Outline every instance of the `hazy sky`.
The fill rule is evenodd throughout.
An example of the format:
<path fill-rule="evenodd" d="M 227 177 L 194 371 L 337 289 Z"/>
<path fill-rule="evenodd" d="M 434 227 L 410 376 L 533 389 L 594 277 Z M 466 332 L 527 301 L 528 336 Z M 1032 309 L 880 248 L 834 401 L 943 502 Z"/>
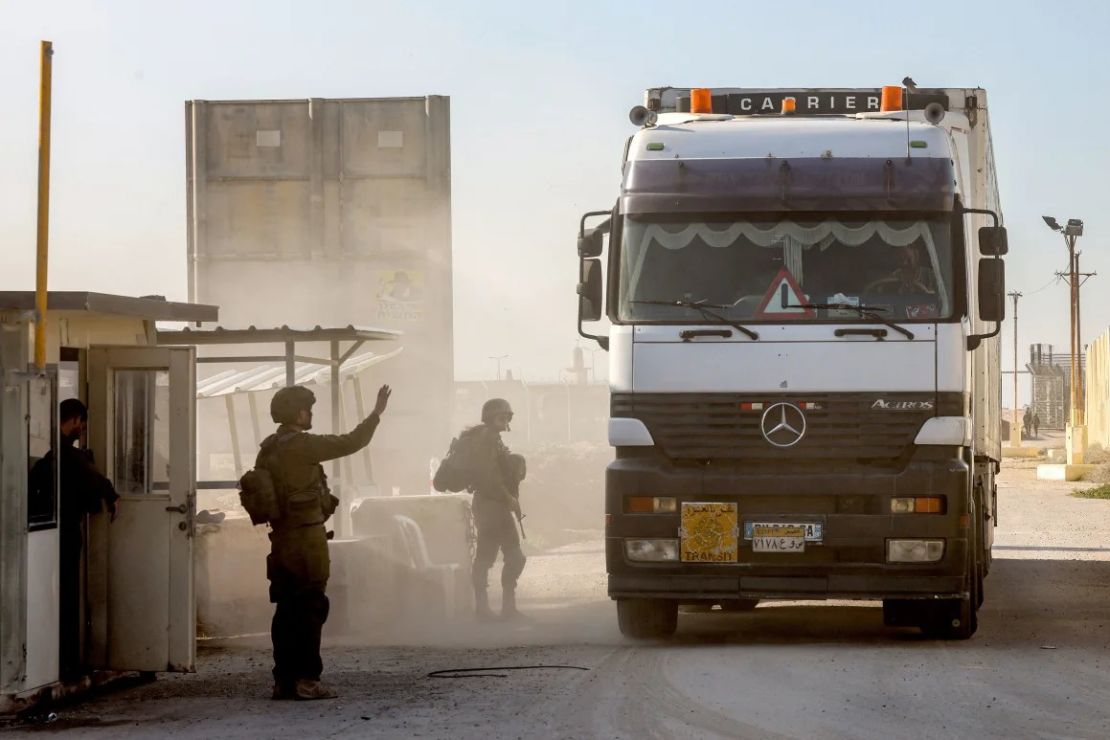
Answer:
<path fill-rule="evenodd" d="M 185 297 L 184 112 L 186 99 L 348 97 L 445 94 L 452 97 L 453 189 L 457 374 L 463 378 L 492 376 L 491 355 L 509 354 L 508 366 L 532 378 L 555 378 L 575 345 L 575 232 L 581 211 L 609 207 L 615 199 L 623 140 L 633 131 L 625 116 L 647 87 L 660 85 L 811 86 L 877 86 L 897 83 L 908 73 L 922 86 L 981 86 L 988 89 L 1004 213 L 1010 230 L 1009 287 L 1022 291 L 1021 356 L 1032 341 L 1067 344 L 1067 290 L 1051 274 L 1067 266 L 1062 240 L 1042 225 L 1041 214 L 1084 218 L 1083 269 L 1101 273 L 1085 288 L 1084 335 L 1088 341 L 1110 324 L 1108 185 L 1110 98 L 1109 10 L 1097 2 L 902 3 L 874 2 L 521 3 L 322 2 L 0 2 L 0 290 L 33 288 L 36 143 L 39 39 L 55 42 L 53 189 L 50 287 L 133 294 L 162 293 L 174 300 Z M 1011 365 L 1010 322 L 1004 333 L 1004 363 Z"/>

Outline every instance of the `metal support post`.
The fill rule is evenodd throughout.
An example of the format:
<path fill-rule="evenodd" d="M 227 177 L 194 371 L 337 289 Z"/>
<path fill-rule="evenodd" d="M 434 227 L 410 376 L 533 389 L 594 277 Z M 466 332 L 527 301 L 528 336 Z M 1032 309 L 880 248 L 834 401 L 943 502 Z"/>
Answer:
<path fill-rule="evenodd" d="M 285 341 L 285 364 L 286 386 L 293 386 L 296 380 L 295 365 L 295 341 Z"/>
<path fill-rule="evenodd" d="M 1019 410 L 1018 391 L 1018 301 L 1023 293 L 1013 291 L 1008 294 L 1013 300 L 1013 311 L 1014 333 L 1013 340 L 1014 358 L 1013 381 L 1013 414 L 1010 445 L 1014 447 L 1021 447 L 1021 440 L 1022 424 L 1023 420 Z"/>
<path fill-rule="evenodd" d="M 46 357 L 47 272 L 48 264 L 49 208 L 52 93 L 52 41 L 42 41 L 40 52 L 40 107 L 38 169 L 38 193 L 36 249 L 36 303 L 34 361 L 36 369 L 40 372 L 45 371 Z"/>
<path fill-rule="evenodd" d="M 333 434 L 340 434 L 340 369 L 339 342 L 333 339 L 330 343 L 330 363 L 329 367 L 330 381 L 331 430 Z M 337 522 L 338 536 L 345 537 L 350 533 L 348 508 L 350 503 L 341 473 L 340 461 L 337 459 L 332 461 L 331 466 L 332 485 L 336 490 L 340 501 Z"/>
<path fill-rule="evenodd" d="M 237 478 L 243 475 L 242 456 L 240 445 L 239 435 L 232 394 L 226 394 L 224 397 L 226 410 L 228 418 L 232 447 L 233 457 L 233 462 L 235 470 L 234 476 Z"/>

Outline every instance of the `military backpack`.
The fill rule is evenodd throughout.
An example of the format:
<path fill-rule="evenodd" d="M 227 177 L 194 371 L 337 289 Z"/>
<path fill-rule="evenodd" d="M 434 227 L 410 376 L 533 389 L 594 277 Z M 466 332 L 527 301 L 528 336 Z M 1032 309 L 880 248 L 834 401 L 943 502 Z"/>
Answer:
<path fill-rule="evenodd" d="M 280 444 L 296 434 L 290 433 L 263 443 L 258 455 L 255 466 L 239 479 L 239 495 L 241 504 L 248 514 L 253 525 L 267 524 L 279 520 L 283 513 L 281 503 L 274 478 L 269 468 L 269 462 Z"/>

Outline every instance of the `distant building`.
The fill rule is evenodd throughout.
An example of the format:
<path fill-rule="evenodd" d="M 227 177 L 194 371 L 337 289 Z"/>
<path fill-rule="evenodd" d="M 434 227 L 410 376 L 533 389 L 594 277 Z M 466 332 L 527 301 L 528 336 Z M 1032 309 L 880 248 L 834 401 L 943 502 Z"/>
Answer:
<path fill-rule="evenodd" d="M 448 442 L 453 376 L 450 123 L 447 96 L 398 98 L 237 101 L 193 101 L 186 103 L 189 301 L 220 305 L 223 325 L 228 328 L 341 326 L 370 327 L 403 331 L 401 354 L 369 372 L 367 393 L 384 381 L 396 387 L 389 418 L 373 441 L 374 478 L 380 489 L 426 492 L 428 458 L 441 452 Z M 228 449 L 200 449 L 200 467 L 227 456 Z M 328 403 L 317 403 L 317 415 L 327 419 Z M 319 347 L 309 354 L 327 357 L 328 347 Z"/>

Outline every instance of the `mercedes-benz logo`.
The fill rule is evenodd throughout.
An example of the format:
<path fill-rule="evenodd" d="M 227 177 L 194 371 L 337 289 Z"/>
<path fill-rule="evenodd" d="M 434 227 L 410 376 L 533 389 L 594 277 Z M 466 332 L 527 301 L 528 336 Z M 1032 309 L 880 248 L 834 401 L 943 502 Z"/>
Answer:
<path fill-rule="evenodd" d="M 800 408 L 792 403 L 780 402 L 770 406 L 763 414 L 761 420 L 761 429 L 764 439 L 772 445 L 781 448 L 791 447 L 796 444 L 804 437 L 807 427 L 806 417 Z"/>

